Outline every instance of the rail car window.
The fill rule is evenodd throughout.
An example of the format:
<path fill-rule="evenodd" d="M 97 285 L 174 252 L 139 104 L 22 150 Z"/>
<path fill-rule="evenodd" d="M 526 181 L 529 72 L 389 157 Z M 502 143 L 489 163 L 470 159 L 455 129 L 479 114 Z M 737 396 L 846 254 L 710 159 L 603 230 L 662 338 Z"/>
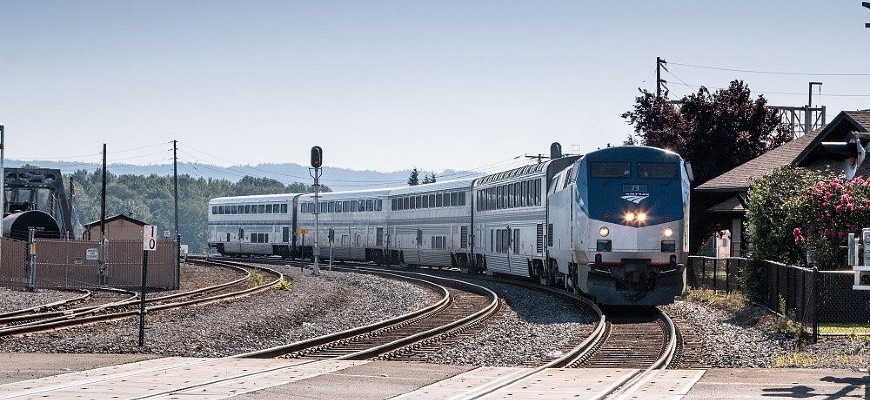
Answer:
<path fill-rule="evenodd" d="M 451 206 L 458 206 L 459 204 L 459 199 L 458 201 L 459 194 L 458 192 L 454 192 L 450 194 L 451 200 Z"/>
<path fill-rule="evenodd" d="M 257 205 L 257 213 L 265 213 L 265 205 L 261 204 L 259 205 Z"/>
<path fill-rule="evenodd" d="M 373 200 L 366 200 L 366 211 L 374 211 L 374 204 Z"/>
<path fill-rule="evenodd" d="M 666 179 L 674 179 L 677 175 L 677 164 L 673 163 L 638 163 L 637 165 L 639 178 Z"/>
<path fill-rule="evenodd" d="M 382 200 L 380 199 L 376 200 L 375 201 L 375 211 L 382 211 Z"/>
<path fill-rule="evenodd" d="M 327 212 L 330 213 L 334 213 L 335 211 L 335 202 L 329 202 L 327 208 Z"/>
<path fill-rule="evenodd" d="M 466 193 L 464 192 L 459 192 L 459 205 L 461 206 L 465 206 L 466 204 Z"/>
<path fill-rule="evenodd" d="M 541 206 L 541 183 L 539 179 L 534 179 L 532 187 L 534 200 L 534 204 L 537 206 Z"/>
<path fill-rule="evenodd" d="M 590 165 L 590 178 L 629 178 L 631 175 L 631 164 L 628 162 L 592 162 Z"/>
<path fill-rule="evenodd" d="M 265 213 L 273 213 L 273 206 L 272 204 L 269 204 L 265 205 Z"/>

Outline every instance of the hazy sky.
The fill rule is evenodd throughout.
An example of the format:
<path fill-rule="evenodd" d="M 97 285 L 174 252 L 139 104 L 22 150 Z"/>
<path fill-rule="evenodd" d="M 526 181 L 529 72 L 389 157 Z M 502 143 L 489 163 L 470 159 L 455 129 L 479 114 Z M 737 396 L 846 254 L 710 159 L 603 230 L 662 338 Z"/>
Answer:
<path fill-rule="evenodd" d="M 776 105 L 805 105 L 809 81 L 824 82 L 813 98 L 814 105 L 827 105 L 829 121 L 841 110 L 870 109 L 870 29 L 863 28 L 870 16 L 859 0 L 513 1 L 321 1 L 0 1 L 0 6 L 0 123 L 6 126 L 6 158 L 99 161 L 102 143 L 107 143 L 109 162 L 160 163 L 169 160 L 169 140 L 179 140 L 180 160 L 222 165 L 291 162 L 307 164 L 311 145 L 321 145 L 326 166 L 391 171 L 416 167 L 428 172 L 449 169 L 487 170 L 516 166 L 528 154 L 547 153 L 551 142 L 559 141 L 566 152 L 586 151 L 621 142 L 632 129 L 619 115 L 631 108 L 639 88 L 654 90 L 656 56 L 669 60 L 667 79 L 673 99 L 700 87 L 720 88 L 739 78 Z M 689 65 L 750 71 L 738 72 Z"/>

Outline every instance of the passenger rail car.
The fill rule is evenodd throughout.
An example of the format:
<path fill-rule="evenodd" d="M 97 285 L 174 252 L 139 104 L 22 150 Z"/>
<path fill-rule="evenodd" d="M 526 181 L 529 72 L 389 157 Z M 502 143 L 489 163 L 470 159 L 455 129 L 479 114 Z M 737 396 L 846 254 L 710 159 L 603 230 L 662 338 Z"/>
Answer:
<path fill-rule="evenodd" d="M 598 150 L 582 156 L 568 156 L 481 177 L 391 189 L 322 193 L 315 203 L 314 194 L 296 194 L 218 198 L 209 202 L 209 246 L 226 255 L 279 255 L 285 257 L 313 257 L 317 236 L 320 257 L 391 264 L 454 267 L 472 273 L 517 275 L 591 296 L 600 304 L 629 305 L 654 305 L 671 303 L 684 290 L 690 174 L 690 169 L 676 153 L 651 147 L 625 146 Z M 319 217 L 315 236 L 315 210 Z"/>

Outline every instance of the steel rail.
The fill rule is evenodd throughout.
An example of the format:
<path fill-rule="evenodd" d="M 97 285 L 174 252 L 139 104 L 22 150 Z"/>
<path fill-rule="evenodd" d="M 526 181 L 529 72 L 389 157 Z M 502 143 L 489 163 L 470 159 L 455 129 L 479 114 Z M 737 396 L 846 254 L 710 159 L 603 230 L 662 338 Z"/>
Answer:
<path fill-rule="evenodd" d="M 129 310 L 97 315 L 92 311 L 39 321 L 35 323 L 19 325 L 0 329 L 0 337 L 4 336 L 53 330 L 63 328 L 126 318 L 140 315 L 140 310 Z M 266 290 L 275 285 L 283 279 L 283 274 L 268 268 L 260 266 L 249 266 L 253 268 L 266 271 L 276 276 L 274 280 L 244 290 L 221 294 L 214 296 L 189 300 L 187 301 L 154 305 L 146 308 L 146 312 L 175 308 L 196 304 L 203 305 L 226 299 L 241 297 Z M 198 295 L 205 293 L 202 288 L 188 292 L 180 293 L 156 298 L 146 299 L 146 303 L 153 303 L 181 297 L 188 297 L 193 294 Z M 233 281 L 229 284 L 223 284 L 212 286 L 205 289 L 221 290 L 244 281 L 250 276 L 249 271 L 247 277 Z M 139 302 L 126 300 L 122 305 L 113 305 L 112 308 L 135 305 Z"/>
<path fill-rule="evenodd" d="M 470 287 L 475 291 L 489 298 L 489 303 L 483 308 L 477 311 L 472 314 L 455 321 L 384 344 L 364 350 L 338 357 L 335 359 L 366 359 L 403 348 L 411 346 L 416 343 L 443 335 L 476 324 L 489 318 L 499 310 L 500 305 L 498 295 L 490 289 L 481 286 L 458 280 L 417 273 L 416 275 L 448 281 L 454 284 L 458 284 Z"/>
<path fill-rule="evenodd" d="M 442 296 L 437 302 L 417 310 L 402 315 L 363 326 L 357 327 L 288 344 L 231 356 L 235 358 L 273 358 L 310 348 L 324 345 L 328 343 L 351 338 L 356 336 L 388 327 L 401 324 L 431 313 L 441 310 L 448 306 L 451 300 L 450 292 L 446 287 L 423 280 L 380 270 L 377 274 L 393 276 L 400 279 L 428 286 L 436 290 Z"/>
<path fill-rule="evenodd" d="M 44 304 L 25 308 L 8 312 L 0 313 L 0 323 L 4 323 L 13 322 L 22 319 L 26 319 L 31 314 L 40 313 L 44 313 L 51 309 L 66 305 L 74 304 L 83 301 L 92 295 L 91 291 L 84 289 L 79 289 L 75 292 L 83 293 L 80 296 L 72 298 L 59 300 L 54 302 Z"/>

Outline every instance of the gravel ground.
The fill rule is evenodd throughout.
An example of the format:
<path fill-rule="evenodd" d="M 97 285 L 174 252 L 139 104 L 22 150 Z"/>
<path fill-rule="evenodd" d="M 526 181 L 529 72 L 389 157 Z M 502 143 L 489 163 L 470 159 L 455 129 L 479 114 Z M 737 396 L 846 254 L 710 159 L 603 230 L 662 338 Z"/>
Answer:
<path fill-rule="evenodd" d="M 762 307 L 752 305 L 740 308 L 712 305 L 702 301 L 688 300 L 681 300 L 662 308 L 667 314 L 690 325 L 702 343 L 702 360 L 711 367 L 726 368 L 780 367 L 865 369 L 870 363 L 870 338 L 849 337 L 821 338 L 818 343 L 802 344 L 791 335 L 784 333 L 777 318 Z"/>
<path fill-rule="evenodd" d="M 292 284 L 292 291 L 272 290 L 241 299 L 215 304 L 154 313 L 147 320 L 146 347 L 138 348 L 138 318 L 22 337 L 0 338 L 0 352 L 99 353 L 144 353 L 165 356 L 222 357 L 284 344 L 373 322 L 416 309 L 434 297 L 428 291 L 412 285 L 372 276 L 324 270 L 319 278 L 296 268 L 283 269 Z M 711 367 L 745 368 L 750 367 L 863 368 L 870 364 L 870 340 L 841 337 L 801 348 L 788 335 L 778 332 L 776 319 L 757 306 L 737 310 L 717 307 L 700 301 L 682 300 L 664 308 L 668 314 L 691 326 L 701 344 L 703 362 Z M 572 335 L 581 335 L 591 329 L 592 317 L 579 307 L 554 296 L 511 285 L 484 283 L 503 296 L 508 307 L 499 321 L 471 338 L 447 345 L 425 361 L 433 363 L 502 366 L 524 365 L 557 357 Z M 73 292 L 42 290 L 34 293 L 0 290 L 0 312 L 35 306 L 75 296 Z M 203 267 L 184 267 L 182 286 L 214 285 L 234 275 Z"/>

